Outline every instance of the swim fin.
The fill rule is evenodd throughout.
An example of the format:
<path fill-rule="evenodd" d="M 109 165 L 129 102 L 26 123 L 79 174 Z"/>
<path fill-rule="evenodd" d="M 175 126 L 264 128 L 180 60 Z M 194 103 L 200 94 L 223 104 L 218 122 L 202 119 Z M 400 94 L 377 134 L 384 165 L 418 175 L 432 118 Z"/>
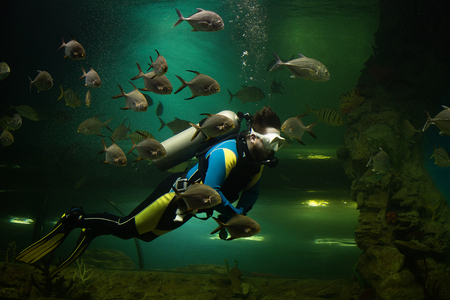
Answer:
<path fill-rule="evenodd" d="M 71 231 L 75 228 L 74 223 L 82 216 L 83 212 L 80 208 L 73 208 L 67 213 L 63 214 L 59 221 L 57 223 L 52 231 L 38 241 L 34 243 L 19 253 L 15 258 L 16 260 L 26 262 L 24 263 L 32 264 L 36 262 L 46 255 L 55 250 L 64 240 Z"/>

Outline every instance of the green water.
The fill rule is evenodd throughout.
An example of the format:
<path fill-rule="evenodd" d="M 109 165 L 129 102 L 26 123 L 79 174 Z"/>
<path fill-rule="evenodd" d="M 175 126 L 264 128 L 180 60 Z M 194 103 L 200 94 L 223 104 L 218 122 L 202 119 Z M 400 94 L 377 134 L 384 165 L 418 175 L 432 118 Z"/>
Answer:
<path fill-rule="evenodd" d="M 328 107 L 338 111 L 339 96 L 355 86 L 365 62 L 371 54 L 378 20 L 378 7 L 375 1 L 295 1 L 91 1 L 72 2 L 61 1 L 5 2 L 1 8 L 1 34 L 0 61 L 6 61 L 11 66 L 11 74 L 0 83 L 0 117 L 13 111 L 6 111 L 10 103 L 29 106 L 47 113 L 48 120 L 36 122 L 25 119 L 22 128 L 14 133 L 15 143 L 0 150 L 1 165 L 18 164 L 20 169 L 1 168 L 2 189 L 29 190 L 33 192 L 13 192 L 0 194 L 7 204 L 1 216 L 3 224 L 9 229 L 0 234 L 3 244 L 16 239 L 20 249 L 31 243 L 32 227 L 7 224 L 8 217 L 13 214 L 35 218 L 45 194 L 49 200 L 44 231 L 48 231 L 59 215 L 73 205 L 81 205 L 89 212 L 106 211 L 116 213 L 102 198 L 108 198 L 128 213 L 147 196 L 161 179 L 168 175 L 143 162 L 122 168 L 101 164 L 102 156 L 96 154 L 102 147 L 100 137 L 77 134 L 76 129 L 83 120 L 100 114 L 103 121 L 113 117 L 110 127 L 114 129 L 127 117 L 133 131 L 139 129 L 151 132 L 160 142 L 173 135 L 168 128 L 158 131 L 160 124 L 155 115 L 157 103 L 161 102 L 165 108 L 161 118 L 167 122 L 176 117 L 196 122 L 201 119 L 200 113 L 215 113 L 225 109 L 252 113 L 269 104 L 283 120 L 305 113 L 305 103 L 314 108 Z M 226 242 L 210 239 L 209 232 L 215 228 L 215 222 L 194 220 L 176 231 L 143 246 L 146 268 L 166 269 L 201 263 L 222 264 L 224 259 L 237 259 L 245 270 L 291 277 L 337 278 L 350 276 L 360 250 L 354 246 L 345 247 L 334 244 L 314 244 L 316 239 L 352 239 L 357 217 L 355 206 L 349 202 L 349 184 L 334 153 L 341 146 L 345 126 L 335 127 L 320 123 L 313 128 L 317 139 L 304 135 L 306 147 L 296 143 L 279 154 L 280 166 L 265 173 L 261 198 L 249 216 L 256 218 L 263 227 L 260 241 L 240 241 Z M 137 73 L 136 61 L 146 70 L 149 56 L 156 57 L 155 48 L 166 58 L 169 66 L 167 75 L 175 90 L 181 85 L 175 74 L 189 81 L 194 75 L 186 70 L 194 70 L 212 77 L 221 84 L 220 94 L 183 100 L 191 95 L 188 89 L 169 95 L 150 94 L 154 104 L 144 113 L 119 110 L 125 103 L 124 98 L 110 99 L 119 93 L 118 83 L 128 92 L 133 88 L 128 82 Z M 273 51 L 285 61 L 297 53 L 317 59 L 326 65 L 332 76 L 329 82 L 317 82 L 290 78 L 291 73 L 284 67 L 270 74 L 267 69 L 273 58 Z M 60 94 L 59 86 L 74 89 L 83 100 L 87 89 L 79 78 L 86 63 L 90 64 L 102 77 L 102 87 L 92 90 L 91 109 L 66 107 L 63 100 L 56 101 Z M 218 12 L 225 21 L 225 29 L 218 32 L 192 32 L 187 21 L 172 29 L 177 19 L 176 7 L 187 17 L 198 7 Z M 266 98 L 259 102 L 242 104 L 236 98 L 229 104 L 228 88 L 235 94 L 243 85 L 257 86 L 265 92 Z M 61 44 L 61 39 L 70 40 L 69 32 L 83 45 L 88 55 L 82 62 L 63 58 L 63 50 L 56 50 Z M 28 76 L 35 77 L 37 70 L 47 70 L 54 78 L 54 87 L 48 91 L 37 93 L 34 86 L 30 94 Z M 103 236 L 101 242 L 94 241 L 92 248 L 105 246 L 123 251 L 137 262 L 133 242 Z M 311 197 L 307 190 L 315 190 L 331 204 L 326 207 L 308 208 L 300 203 Z M 332 156 L 328 161 L 298 160 L 299 155 L 310 153 Z M 52 118 L 59 109 L 68 112 L 73 120 L 63 125 Z M 285 94 L 270 94 L 270 84 L 275 78 L 283 84 Z M 131 147 L 130 141 L 120 141 L 119 145 L 126 153 Z M 307 125 L 317 120 L 312 115 L 303 119 Z M 86 183 L 74 191 L 74 185 L 84 178 Z M 137 87 L 143 87 L 143 80 L 135 80 Z"/>

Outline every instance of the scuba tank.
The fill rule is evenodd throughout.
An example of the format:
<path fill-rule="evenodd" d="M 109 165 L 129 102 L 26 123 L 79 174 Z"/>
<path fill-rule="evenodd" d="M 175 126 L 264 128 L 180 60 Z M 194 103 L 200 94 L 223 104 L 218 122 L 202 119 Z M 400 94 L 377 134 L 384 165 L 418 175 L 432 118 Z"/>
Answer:
<path fill-rule="evenodd" d="M 230 131 L 223 135 L 211 139 L 205 143 L 204 142 L 207 138 L 206 134 L 202 133 L 197 135 L 197 136 L 194 140 L 190 141 L 196 130 L 194 127 L 189 128 L 160 143 L 164 146 L 166 152 L 166 156 L 152 161 L 159 171 L 165 171 L 195 156 L 197 152 L 209 147 L 225 137 L 232 134 L 238 133 L 240 129 L 240 120 L 237 115 L 237 114 L 229 110 L 224 110 L 216 114 L 224 115 L 233 120 L 235 127 Z"/>

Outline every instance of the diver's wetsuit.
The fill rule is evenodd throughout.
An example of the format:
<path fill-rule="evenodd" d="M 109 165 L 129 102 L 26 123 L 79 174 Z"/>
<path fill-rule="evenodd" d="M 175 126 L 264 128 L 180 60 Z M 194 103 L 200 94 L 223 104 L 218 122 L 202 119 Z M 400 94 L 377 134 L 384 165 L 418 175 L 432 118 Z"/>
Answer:
<path fill-rule="evenodd" d="M 225 140 L 219 143 L 207 151 L 205 155 L 199 158 L 199 163 L 187 172 L 186 178 L 190 181 L 201 182 L 217 190 L 222 199 L 221 203 L 210 209 L 205 211 L 209 217 L 214 209 L 222 214 L 222 220 L 227 221 L 233 213 L 246 214 L 256 201 L 259 194 L 259 180 L 263 169 L 263 165 L 253 162 L 245 144 L 245 138 Z M 95 236 L 111 234 L 123 239 L 127 239 L 135 237 L 145 241 L 151 241 L 159 236 L 179 227 L 188 221 L 193 216 L 189 214 L 185 215 L 182 221 L 174 221 L 178 205 L 173 203 L 175 196 L 172 186 L 177 183 L 177 179 L 184 174 L 178 173 L 170 176 L 161 182 L 152 194 L 126 217 L 120 217 L 106 213 L 94 214 L 86 214 L 76 222 L 76 227 L 88 228 L 91 235 Z M 230 203 L 240 200 L 235 207 Z"/>

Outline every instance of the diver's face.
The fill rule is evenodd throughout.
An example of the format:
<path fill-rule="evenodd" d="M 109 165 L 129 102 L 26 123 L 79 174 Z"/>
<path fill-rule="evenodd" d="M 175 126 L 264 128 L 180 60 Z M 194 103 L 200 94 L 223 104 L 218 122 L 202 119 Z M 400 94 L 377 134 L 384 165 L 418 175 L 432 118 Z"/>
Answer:
<path fill-rule="evenodd" d="M 250 153 L 255 160 L 262 161 L 268 160 L 268 159 L 276 153 L 273 149 L 267 149 L 264 144 L 263 138 L 262 138 L 257 134 L 250 134 L 249 138 L 250 142 L 249 144 L 251 145 L 249 148 Z M 263 135 L 270 133 L 273 133 L 279 135 L 280 135 L 280 131 L 277 129 L 273 127 L 268 127 L 260 134 Z"/>

